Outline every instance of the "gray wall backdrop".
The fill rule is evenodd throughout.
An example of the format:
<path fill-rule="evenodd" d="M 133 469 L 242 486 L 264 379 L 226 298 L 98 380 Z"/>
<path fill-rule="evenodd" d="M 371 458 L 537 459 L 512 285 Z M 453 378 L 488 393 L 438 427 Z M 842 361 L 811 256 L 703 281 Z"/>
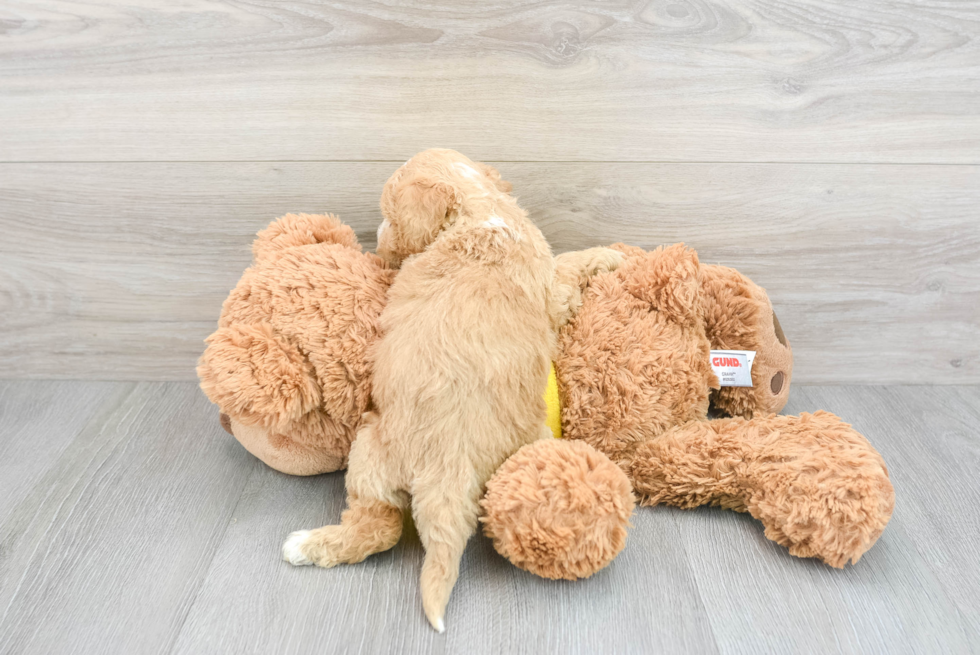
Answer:
<path fill-rule="evenodd" d="M 372 248 L 381 186 L 389 173 L 417 150 L 444 145 L 497 165 L 558 252 L 620 240 L 646 247 L 681 240 L 698 249 L 703 261 L 736 266 L 768 290 L 797 355 L 797 383 L 978 383 L 980 378 L 980 17 L 976 3 L 809 0 L 805 2 L 682 0 L 639 2 L 446 2 L 413 9 L 392 3 L 187 1 L 179 4 L 35 1 L 0 16 L 0 378 L 194 379 L 194 363 L 215 324 L 222 300 L 248 263 L 251 237 L 275 216 L 288 212 L 338 212 Z"/>

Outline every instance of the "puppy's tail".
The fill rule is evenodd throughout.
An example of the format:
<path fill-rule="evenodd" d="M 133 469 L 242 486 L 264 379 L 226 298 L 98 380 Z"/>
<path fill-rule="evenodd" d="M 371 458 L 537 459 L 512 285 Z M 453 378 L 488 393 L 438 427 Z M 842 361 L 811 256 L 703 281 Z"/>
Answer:
<path fill-rule="evenodd" d="M 417 493 L 413 498 L 413 511 L 418 531 L 425 550 L 420 585 L 424 611 L 431 625 L 441 634 L 445 629 L 444 613 L 453 588 L 458 577 L 460 561 L 468 539 L 476 531 L 478 512 L 479 487 L 474 484 L 475 489 L 467 489 L 459 494 L 458 489 L 444 488 L 425 493 Z"/>

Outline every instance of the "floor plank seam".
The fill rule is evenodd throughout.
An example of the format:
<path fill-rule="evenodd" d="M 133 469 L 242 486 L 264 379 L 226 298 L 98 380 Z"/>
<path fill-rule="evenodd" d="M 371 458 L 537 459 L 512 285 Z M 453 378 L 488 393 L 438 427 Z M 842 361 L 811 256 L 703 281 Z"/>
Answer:
<path fill-rule="evenodd" d="M 179 641 L 189 617 L 198 601 L 200 593 L 209 577 L 218 553 L 227 536 L 229 530 L 236 515 L 237 510 L 248 487 L 249 482 L 256 472 L 258 460 L 254 460 L 247 476 L 243 480 L 239 496 L 229 515 L 228 520 L 219 538 L 215 540 L 215 545 L 212 551 L 207 567 L 198 582 L 193 597 L 180 621 L 180 625 L 174 633 L 174 637 L 167 651 L 167 655 L 172 655 Z"/>
<path fill-rule="evenodd" d="M 101 424 L 97 429 L 101 432 L 107 419 L 115 413 L 133 394 L 136 389 L 136 384 L 131 384 L 130 389 L 115 400 L 113 408 L 108 408 L 104 411 L 96 411 L 89 420 L 85 422 L 71 439 L 69 445 L 86 434 L 93 425 L 97 423 Z M 32 572 L 28 566 L 22 573 L 6 607 L 0 618 L 0 626 L 4 625 L 26 581 Z M 69 502 L 76 503 L 90 485 L 91 480 L 81 490 L 78 497 L 73 498 L 67 494 L 61 501 L 43 531 L 45 535 L 53 528 L 65 504 Z M 29 557 L 27 562 L 33 562 L 43 544 L 50 546 L 52 539 L 47 540 L 39 540 Z M 44 502 L 48 500 L 53 489 L 48 489 Z M 63 520 L 57 530 L 62 530 L 65 524 Z M 74 509 L 69 512 L 70 517 Z"/>
<path fill-rule="evenodd" d="M 711 619 L 711 614 L 704 603 L 703 592 L 694 568 L 686 546 L 682 539 L 677 539 L 676 545 L 680 547 L 694 586 L 697 591 L 697 597 L 698 605 L 704 617 L 711 632 L 712 639 L 715 646 L 715 652 L 720 655 L 723 651 L 713 623 Z M 680 535 L 680 526 L 678 522 L 679 516 L 677 513 L 672 513 L 671 520 L 677 534 Z M 641 507 L 636 510 L 644 510 L 655 511 L 655 507 Z"/>

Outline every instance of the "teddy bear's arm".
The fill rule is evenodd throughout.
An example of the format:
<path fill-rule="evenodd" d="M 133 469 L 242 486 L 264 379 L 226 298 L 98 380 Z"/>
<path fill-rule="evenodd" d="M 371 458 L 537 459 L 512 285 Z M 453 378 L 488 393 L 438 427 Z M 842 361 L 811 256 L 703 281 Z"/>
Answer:
<path fill-rule="evenodd" d="M 556 268 L 552 291 L 550 312 L 554 329 L 558 330 L 570 321 L 582 305 L 582 293 L 586 284 L 591 277 L 600 273 L 615 271 L 626 258 L 622 252 L 602 247 L 596 247 L 583 250 L 564 253 L 556 257 Z"/>

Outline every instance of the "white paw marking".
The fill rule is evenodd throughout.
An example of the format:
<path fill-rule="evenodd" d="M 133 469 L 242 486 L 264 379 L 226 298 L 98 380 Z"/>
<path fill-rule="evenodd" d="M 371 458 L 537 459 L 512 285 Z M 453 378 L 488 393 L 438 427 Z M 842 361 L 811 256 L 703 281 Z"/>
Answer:
<path fill-rule="evenodd" d="M 377 232 L 377 242 L 380 243 L 382 236 L 386 229 L 390 226 L 390 222 L 386 219 L 379 225 Z"/>
<path fill-rule="evenodd" d="M 439 617 L 435 622 L 434 627 L 437 631 L 437 632 L 441 634 L 445 632 L 445 626 L 443 618 Z"/>
<path fill-rule="evenodd" d="M 302 547 L 309 538 L 311 532 L 307 530 L 292 532 L 283 544 L 282 549 L 283 559 L 293 565 L 298 566 L 310 565 L 313 563 L 302 551 Z"/>

